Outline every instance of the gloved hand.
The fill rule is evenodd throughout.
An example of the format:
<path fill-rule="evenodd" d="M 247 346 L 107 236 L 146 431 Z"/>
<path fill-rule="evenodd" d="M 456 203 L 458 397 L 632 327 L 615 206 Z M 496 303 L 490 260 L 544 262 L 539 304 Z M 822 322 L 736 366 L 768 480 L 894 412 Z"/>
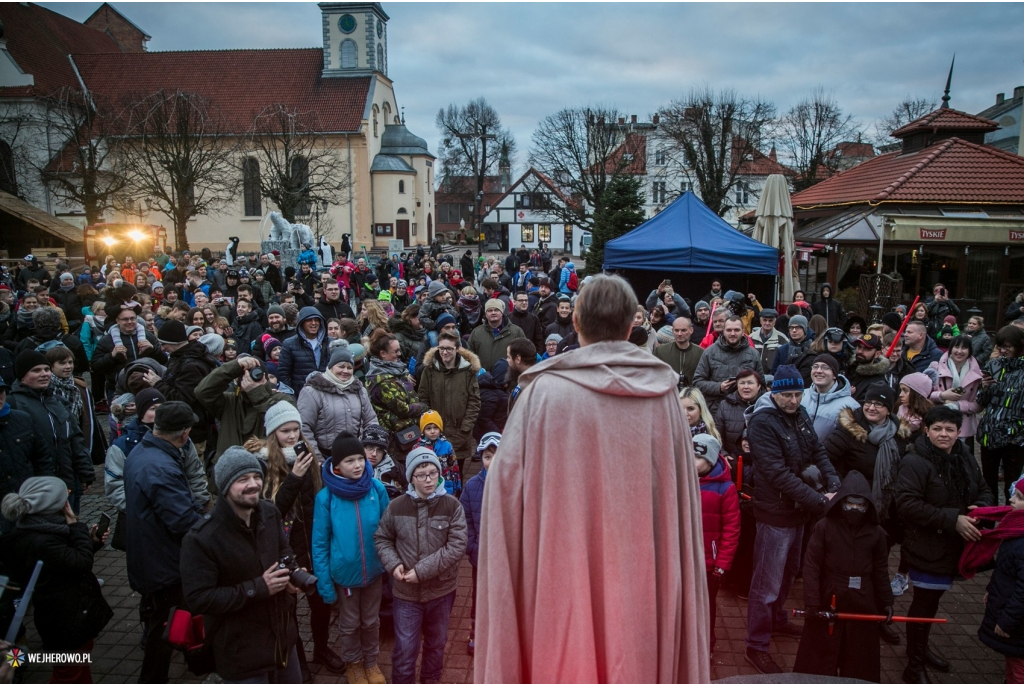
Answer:
<path fill-rule="evenodd" d="M 889 625 L 893 623 L 893 606 L 887 606 L 885 609 L 885 613 L 886 617 L 885 624 Z"/>

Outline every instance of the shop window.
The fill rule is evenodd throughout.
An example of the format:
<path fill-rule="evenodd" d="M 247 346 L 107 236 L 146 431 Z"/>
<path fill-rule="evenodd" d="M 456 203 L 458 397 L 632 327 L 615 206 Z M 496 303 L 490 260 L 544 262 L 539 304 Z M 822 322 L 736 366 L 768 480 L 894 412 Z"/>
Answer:
<path fill-rule="evenodd" d="M 393 236 L 393 224 L 375 224 L 375 236 Z"/>
<path fill-rule="evenodd" d="M 540 224 L 538 227 L 538 240 L 541 242 L 549 242 L 551 239 L 551 224 Z"/>
<path fill-rule="evenodd" d="M 524 244 L 533 243 L 535 239 L 535 228 L 534 224 L 522 224 L 521 229 L 521 242 Z"/>

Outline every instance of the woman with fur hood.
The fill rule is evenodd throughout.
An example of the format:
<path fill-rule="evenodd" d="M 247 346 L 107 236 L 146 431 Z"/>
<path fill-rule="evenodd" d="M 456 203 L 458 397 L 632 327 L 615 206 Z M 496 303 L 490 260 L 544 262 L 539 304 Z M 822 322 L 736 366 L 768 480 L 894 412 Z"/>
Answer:
<path fill-rule="evenodd" d="M 321 460 L 329 458 L 331 445 L 338 434 L 346 431 L 354 435 L 360 435 L 368 426 L 378 424 L 378 420 L 365 387 L 354 376 L 354 357 L 345 339 L 332 342 L 327 369 L 323 372 L 316 372 L 310 375 L 298 397 L 297 406 L 302 419 L 303 436 Z"/>
<path fill-rule="evenodd" d="M 452 444 L 461 473 L 466 458 L 473 454 L 476 444 L 473 433 L 481 407 L 481 395 L 478 380 L 478 373 L 481 367 L 479 358 L 467 349 L 458 347 L 458 338 L 454 333 L 442 332 L 438 337 L 438 345 L 427 352 L 424 358 L 424 367 L 418 390 L 420 399 L 440 414 L 446 428 L 445 436 Z"/>

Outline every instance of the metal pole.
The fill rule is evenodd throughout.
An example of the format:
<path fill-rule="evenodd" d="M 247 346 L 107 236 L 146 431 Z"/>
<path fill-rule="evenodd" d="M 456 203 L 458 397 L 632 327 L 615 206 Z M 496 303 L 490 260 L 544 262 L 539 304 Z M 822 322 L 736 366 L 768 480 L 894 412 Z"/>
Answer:
<path fill-rule="evenodd" d="M 883 250 L 884 242 L 884 234 L 886 227 L 885 221 L 883 221 L 880 228 L 879 247 L 876 275 L 880 275 L 882 272 Z"/>

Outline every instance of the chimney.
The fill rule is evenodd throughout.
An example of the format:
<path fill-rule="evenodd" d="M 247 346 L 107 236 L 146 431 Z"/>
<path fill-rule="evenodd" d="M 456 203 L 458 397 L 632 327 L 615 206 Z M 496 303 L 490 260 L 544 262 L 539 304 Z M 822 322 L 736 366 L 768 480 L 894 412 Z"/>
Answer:
<path fill-rule="evenodd" d="M 995 103 L 997 106 L 1002 104 L 1005 100 L 1005 94 L 1003 93 L 999 93 L 997 94 L 996 95 L 996 103 Z"/>
<path fill-rule="evenodd" d="M 632 124 L 636 124 L 637 122 L 637 115 L 633 114 L 635 115 L 631 115 L 630 119 Z"/>
<path fill-rule="evenodd" d="M 625 123 L 625 118 L 623 117 L 619 117 L 618 120 L 618 124 L 620 125 L 624 125 Z"/>
<path fill-rule="evenodd" d="M 1016 99 L 1024 98 L 1024 86 L 1018 86 L 1014 88 L 1013 98 Z"/>
<path fill-rule="evenodd" d="M 654 114 L 652 118 L 652 123 L 657 126 L 660 122 L 660 117 L 658 114 Z"/>

